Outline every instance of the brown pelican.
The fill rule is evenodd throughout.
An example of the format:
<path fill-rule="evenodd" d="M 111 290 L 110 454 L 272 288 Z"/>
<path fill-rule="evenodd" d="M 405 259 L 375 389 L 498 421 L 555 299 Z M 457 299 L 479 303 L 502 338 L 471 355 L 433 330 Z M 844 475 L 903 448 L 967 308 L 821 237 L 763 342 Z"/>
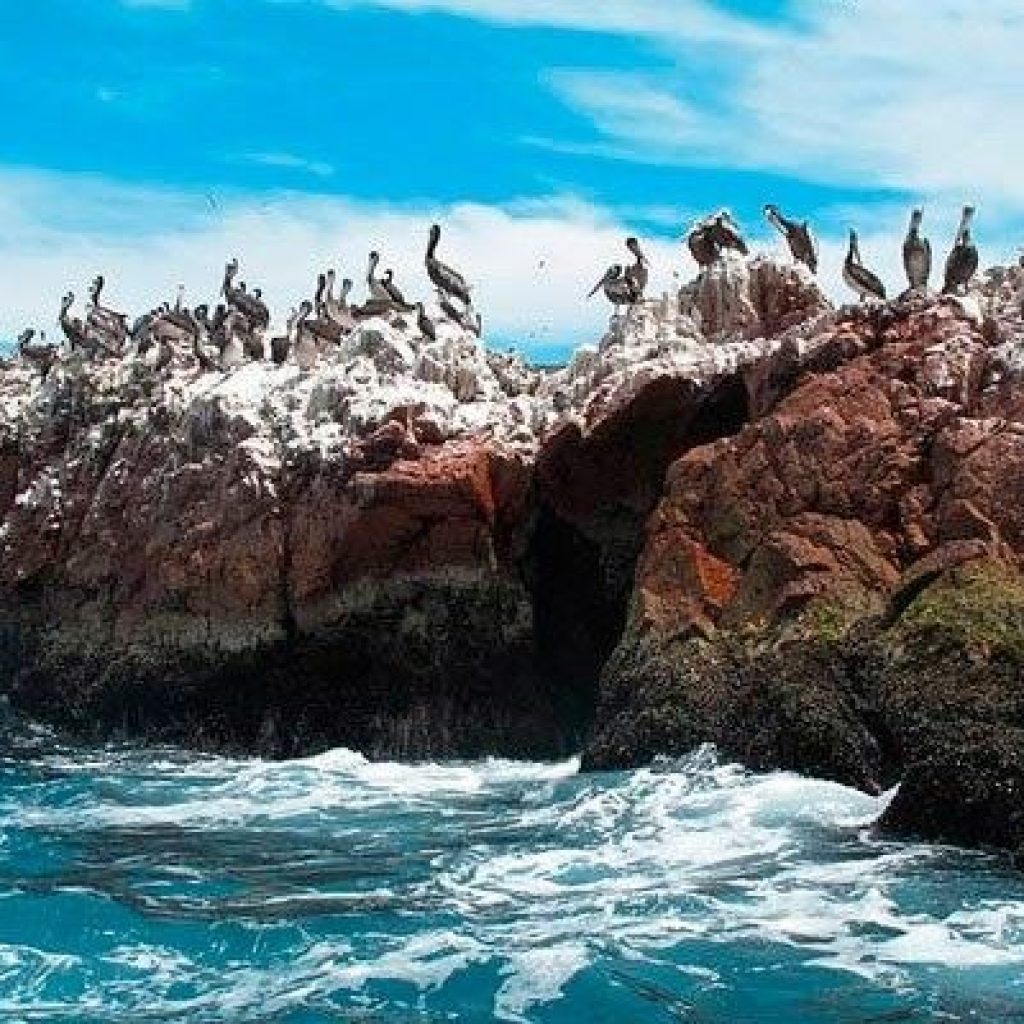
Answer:
<path fill-rule="evenodd" d="M 57 357 L 57 347 L 53 345 L 41 344 L 30 344 L 37 331 L 32 328 L 26 328 L 19 337 L 17 341 L 18 352 L 22 359 L 40 371 L 43 378 L 45 378 L 56 361 Z"/>
<path fill-rule="evenodd" d="M 226 264 L 222 286 L 222 292 L 229 304 L 244 314 L 254 327 L 267 327 L 269 323 L 269 311 L 265 303 L 254 294 L 250 294 L 242 288 L 234 286 L 234 281 L 239 269 L 238 258 L 234 258 Z"/>
<path fill-rule="evenodd" d="M 376 271 L 380 261 L 380 256 L 378 252 L 374 251 L 369 254 L 366 280 L 370 295 L 370 299 L 386 307 L 390 307 L 394 301 L 393 297 L 386 287 L 376 275 Z"/>
<path fill-rule="evenodd" d="M 449 300 L 445 292 L 437 288 L 436 292 L 440 308 L 447 318 L 454 323 L 460 324 L 462 321 L 462 314 Z"/>
<path fill-rule="evenodd" d="M 270 343 L 272 362 L 276 365 L 283 365 L 287 360 L 292 344 L 292 337 L 299 314 L 297 309 L 293 308 L 288 318 L 284 335 L 272 337 Z"/>
<path fill-rule="evenodd" d="M 216 362 L 205 352 L 201 343 L 200 335 L 196 334 L 193 340 L 193 353 L 198 362 L 201 369 L 206 372 L 217 371 L 219 368 Z"/>
<path fill-rule="evenodd" d="M 907 233 L 903 245 L 903 262 L 911 292 L 926 291 L 931 271 L 932 257 L 930 242 L 919 233 L 924 211 L 920 209 L 913 209 Z"/>
<path fill-rule="evenodd" d="M 319 353 L 319 346 L 315 335 L 306 329 L 306 321 L 312 312 L 312 303 L 304 299 L 299 308 L 299 312 L 295 322 L 296 339 L 294 346 L 294 351 L 296 362 L 302 371 L 310 370 L 316 363 Z"/>
<path fill-rule="evenodd" d="M 956 294 L 962 291 L 965 292 L 978 267 L 979 261 L 978 251 L 972 241 L 970 233 L 975 210 L 972 206 L 964 206 L 962 215 L 955 242 L 946 262 L 943 294 Z"/>
<path fill-rule="evenodd" d="M 117 350 L 121 348 L 128 335 L 128 325 L 126 316 L 102 305 L 101 299 L 102 291 L 105 285 L 105 278 L 98 274 L 90 286 L 89 295 L 90 300 L 86 316 L 86 325 L 102 336 L 107 348 Z"/>
<path fill-rule="evenodd" d="M 435 326 L 433 322 L 426 314 L 423 302 L 418 302 L 416 306 L 418 314 L 417 321 L 417 325 L 421 335 L 425 338 L 431 341 L 436 341 L 437 336 Z"/>
<path fill-rule="evenodd" d="M 395 306 L 403 310 L 410 310 L 414 308 L 408 305 L 402 293 L 394 281 L 393 271 L 389 269 L 385 271 L 381 284 L 384 289 L 390 297 Z"/>
<path fill-rule="evenodd" d="M 616 314 L 621 305 L 633 305 L 637 300 L 636 294 L 628 279 L 623 274 L 623 267 L 617 264 L 610 267 L 586 297 L 591 298 L 599 290 L 603 289 L 606 296 L 614 306 Z"/>
<path fill-rule="evenodd" d="M 744 255 L 748 255 L 748 248 L 735 221 L 727 210 L 723 210 L 714 216 L 709 225 L 712 239 L 720 249 L 733 249 Z"/>
<path fill-rule="evenodd" d="M 885 288 L 880 279 L 873 273 L 862 265 L 857 232 L 851 229 L 848 253 L 843 268 L 843 278 L 845 283 L 858 294 L 861 301 L 869 297 L 881 300 L 886 298 Z"/>
<path fill-rule="evenodd" d="M 461 274 L 436 258 L 436 251 L 441 235 L 441 227 L 435 223 L 430 230 L 425 260 L 428 277 L 433 284 L 447 295 L 453 296 L 461 301 L 467 308 L 471 303 L 470 288 L 465 279 Z"/>
<path fill-rule="evenodd" d="M 643 298 L 649 278 L 648 264 L 646 258 L 642 252 L 637 238 L 629 237 L 626 241 L 626 247 L 634 256 L 635 262 L 625 270 L 625 278 L 636 296 L 637 301 Z"/>
<path fill-rule="evenodd" d="M 72 351 L 78 348 L 90 348 L 89 341 L 82 321 L 76 317 L 68 315 L 75 298 L 73 292 L 68 292 L 62 297 L 59 318 L 59 322 Z"/>
<path fill-rule="evenodd" d="M 248 328 L 249 322 L 245 315 L 238 310 L 234 309 L 227 314 L 223 327 L 224 341 L 220 355 L 221 367 L 225 370 L 235 369 L 243 365 L 246 360 L 246 340 L 249 334 Z"/>
<path fill-rule="evenodd" d="M 313 304 L 313 309 L 318 317 L 324 315 L 324 295 L 326 290 L 327 280 L 326 275 L 322 273 L 317 276 L 317 286 L 314 297 Z"/>
<path fill-rule="evenodd" d="M 766 218 L 785 238 L 792 256 L 794 260 L 807 266 L 815 274 L 818 267 L 818 251 L 816 241 L 806 221 L 798 222 L 784 216 L 777 205 L 768 204 L 762 209 Z"/>
<path fill-rule="evenodd" d="M 705 225 L 691 231 L 687 237 L 688 247 L 696 263 L 702 269 L 714 263 L 720 255 L 720 250 Z"/>

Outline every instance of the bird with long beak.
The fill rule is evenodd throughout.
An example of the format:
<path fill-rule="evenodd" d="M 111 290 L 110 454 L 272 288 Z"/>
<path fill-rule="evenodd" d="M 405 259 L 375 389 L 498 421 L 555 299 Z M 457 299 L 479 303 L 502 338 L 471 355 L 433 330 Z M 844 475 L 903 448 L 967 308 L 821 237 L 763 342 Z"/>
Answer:
<path fill-rule="evenodd" d="M 843 280 L 851 289 L 855 291 L 861 301 L 870 298 L 880 300 L 885 300 L 886 296 L 885 288 L 879 277 L 862 265 L 857 232 L 851 229 L 849 239 L 849 247 L 843 270 Z"/>
<path fill-rule="evenodd" d="M 605 295 L 615 308 L 616 315 L 622 305 L 632 306 L 638 299 L 633 287 L 623 272 L 623 267 L 617 264 L 610 267 L 589 293 L 587 297 L 591 299 L 598 291 L 603 289 Z"/>
<path fill-rule="evenodd" d="M 626 247 L 634 257 L 634 263 L 625 269 L 625 278 L 636 296 L 636 301 L 642 299 L 646 290 L 649 278 L 648 262 L 640 247 L 638 239 L 630 236 L 626 241 Z"/>
<path fill-rule="evenodd" d="M 971 228 L 975 212 L 974 206 L 964 206 L 954 246 L 946 261 L 943 294 L 957 294 L 965 292 L 979 265 L 979 256 L 978 251 L 971 238 Z"/>
<path fill-rule="evenodd" d="M 457 298 L 467 307 L 471 305 L 470 287 L 463 275 L 437 258 L 436 252 L 441 236 L 441 227 L 435 223 L 430 229 L 425 258 L 425 264 L 428 276 L 434 286 L 450 296 Z"/>
<path fill-rule="evenodd" d="M 913 209 L 907 233 L 903 245 L 903 263 L 911 292 L 924 292 L 927 288 L 932 266 L 932 253 L 929 240 L 921 236 L 920 229 L 924 212 L 920 209 Z"/>
<path fill-rule="evenodd" d="M 762 209 L 766 218 L 784 237 L 794 260 L 807 266 L 815 274 L 818 266 L 818 250 L 816 241 L 806 221 L 800 222 L 787 218 L 775 204 L 768 204 Z"/>

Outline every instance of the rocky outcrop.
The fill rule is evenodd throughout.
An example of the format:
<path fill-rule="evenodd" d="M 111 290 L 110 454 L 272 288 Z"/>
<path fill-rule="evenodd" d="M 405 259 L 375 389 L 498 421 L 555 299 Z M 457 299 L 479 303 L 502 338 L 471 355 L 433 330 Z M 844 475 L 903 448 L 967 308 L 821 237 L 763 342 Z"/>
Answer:
<path fill-rule="evenodd" d="M 736 430 L 744 418 L 741 397 L 716 426 L 718 392 L 774 347 L 769 340 L 724 342 L 713 348 L 673 301 L 664 298 L 636 308 L 612 326 L 607 338 L 560 373 L 537 373 L 512 354 L 487 353 L 473 335 L 437 317 L 436 339 L 401 321 L 369 320 L 308 371 L 256 362 L 229 373 L 203 372 L 185 349 L 160 371 L 138 356 L 94 362 L 66 356 L 43 380 L 27 365 L 7 369 L 0 383 L 0 509 L 3 513 L 0 618 L 4 690 L 24 709 L 87 736 L 138 735 L 197 745 L 287 755 L 343 744 L 377 756 L 554 755 L 578 748 L 592 706 L 596 675 L 619 635 L 644 521 L 657 499 L 666 466 L 703 431 Z M 587 490 L 587 474 L 636 463 L 616 495 Z"/>
<path fill-rule="evenodd" d="M 843 314 L 825 325 L 790 393 L 737 434 L 688 452 L 668 470 L 664 497 L 649 522 L 630 603 L 627 629 L 605 670 L 597 721 L 585 758 L 591 767 L 636 764 L 657 753 L 679 753 L 708 740 L 755 767 L 791 768 L 873 789 L 907 780 L 886 821 L 923 835 L 1015 846 L 1024 835 L 999 809 L 1018 768 L 1006 773 L 1021 725 L 1024 618 L 1020 573 L 1024 539 L 1019 497 L 1024 491 L 1024 437 L 1015 354 L 1024 337 L 1011 317 L 1002 316 L 998 333 L 980 310 L 998 308 L 996 298 L 984 292 L 970 301 L 926 300 Z M 979 816 L 974 831 L 942 812 L 969 789 Z M 979 770 L 971 782 L 952 776 L 976 759 Z"/>
<path fill-rule="evenodd" d="M 203 372 L 182 352 L 161 372 L 132 357 L 91 364 L 64 358 L 45 378 L 19 363 L 0 374 L 0 686 L 16 706 L 87 737 L 136 736 L 287 756 L 341 744 L 383 757 L 563 754 L 584 744 L 588 767 L 628 766 L 710 742 L 755 768 L 787 767 L 876 790 L 903 781 L 886 826 L 936 838 L 1023 848 L 1014 802 L 1019 787 L 1024 653 L 1024 444 L 1022 271 L 993 271 L 970 296 L 833 310 L 803 269 L 729 257 L 680 293 L 647 302 L 612 320 L 607 335 L 558 371 L 535 372 L 514 356 L 486 352 L 472 335 L 445 323 L 431 340 L 407 324 L 369 321 L 310 371 L 255 363 L 228 374 Z"/>

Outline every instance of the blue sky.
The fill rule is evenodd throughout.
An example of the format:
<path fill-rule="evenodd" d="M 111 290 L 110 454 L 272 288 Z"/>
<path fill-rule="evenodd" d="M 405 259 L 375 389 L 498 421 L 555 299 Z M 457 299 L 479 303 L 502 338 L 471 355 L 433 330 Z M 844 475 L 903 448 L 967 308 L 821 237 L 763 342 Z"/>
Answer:
<path fill-rule="evenodd" d="M 727 204 L 764 246 L 775 244 L 758 211 L 767 199 L 814 221 L 825 242 L 826 284 L 836 288 L 839 252 L 849 224 L 862 227 L 865 255 L 897 284 L 898 242 L 910 204 L 924 201 L 935 245 L 944 246 L 963 200 L 979 203 L 979 234 L 991 259 L 1008 258 L 1024 219 L 1019 116 L 1016 111 L 1024 15 L 1019 0 L 993 0 L 982 7 L 966 0 L 932 0 L 925 18 L 917 5 L 889 0 L 220 0 L 47 0 L 43 3 L 5 3 L 0 10 L 0 88 L 8 99 L 0 151 L 0 260 L 16 268 L 0 286 L 0 332 L 50 320 L 60 292 L 105 269 L 112 299 L 129 308 L 166 298 L 180 280 L 197 296 L 215 290 L 219 265 L 234 252 L 285 314 L 328 262 L 359 278 L 366 250 L 381 245 L 408 292 L 418 292 L 423 231 L 435 215 L 452 224 L 446 254 L 477 280 L 479 301 L 498 341 L 533 346 L 583 340 L 595 333 L 606 311 L 581 296 L 619 252 L 621 234 L 635 230 L 649 242 L 662 288 L 691 272 L 678 238 L 693 215 Z"/>

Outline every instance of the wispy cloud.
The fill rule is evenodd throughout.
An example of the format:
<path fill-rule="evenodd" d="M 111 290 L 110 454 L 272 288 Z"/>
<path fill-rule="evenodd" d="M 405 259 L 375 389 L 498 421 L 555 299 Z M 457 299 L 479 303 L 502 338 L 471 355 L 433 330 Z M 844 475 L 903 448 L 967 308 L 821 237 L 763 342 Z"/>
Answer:
<path fill-rule="evenodd" d="M 771 45 L 777 34 L 761 23 L 729 13 L 704 0 L 617 0 L 613 2 L 594 2 L 590 0 L 321 0 L 330 6 L 340 9 L 375 8 L 414 14 L 446 14 L 512 26 L 556 28 L 595 33 L 640 35 L 663 39 L 684 39 L 692 41 L 725 41 L 754 47 Z"/>
<path fill-rule="evenodd" d="M 323 161 L 311 160 L 294 154 L 283 152 L 250 153 L 243 158 L 248 162 L 267 167 L 301 171 L 322 178 L 331 177 L 334 173 L 334 167 L 329 163 Z"/>
<path fill-rule="evenodd" d="M 666 53 L 677 52 L 676 67 L 648 75 L 569 68 L 550 75 L 551 89 L 571 107 L 590 118 L 596 129 L 589 152 L 644 162 L 771 171 L 827 184 L 911 190 L 925 194 L 982 196 L 1024 208 L 1024 178 L 1019 174 L 1024 148 L 1014 96 L 1019 86 L 1019 55 L 1024 46 L 1024 8 L 1014 0 L 995 0 L 981 12 L 967 0 L 942 0 L 929 6 L 926 18 L 914 5 L 895 5 L 887 0 L 860 0 L 855 4 L 804 1 L 797 24 L 776 28 L 772 45 L 751 45 L 742 34 L 732 38 L 728 67 L 718 76 L 697 71 L 682 57 L 701 42 L 699 37 L 666 36 L 662 40 Z"/>

